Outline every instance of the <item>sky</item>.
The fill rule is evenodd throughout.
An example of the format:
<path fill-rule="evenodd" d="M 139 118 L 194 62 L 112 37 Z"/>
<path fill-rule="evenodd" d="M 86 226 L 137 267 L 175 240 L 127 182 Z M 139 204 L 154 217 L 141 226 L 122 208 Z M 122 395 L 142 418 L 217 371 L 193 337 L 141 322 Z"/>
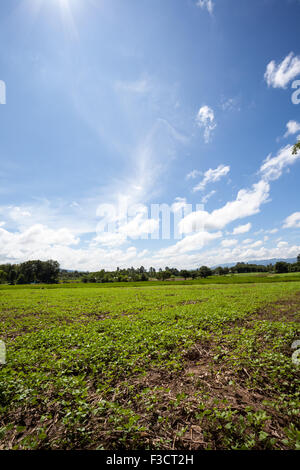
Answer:
<path fill-rule="evenodd" d="M 300 251 L 300 210 L 299 203 L 300 153 L 292 156 L 292 146 L 300 136 L 300 85 L 299 0 L 84 0 L 11 0 L 0 4 L 0 263 L 17 263 L 31 259 L 57 259 L 63 269 L 94 270 L 131 266 L 193 268 L 243 261 L 296 257 Z"/>

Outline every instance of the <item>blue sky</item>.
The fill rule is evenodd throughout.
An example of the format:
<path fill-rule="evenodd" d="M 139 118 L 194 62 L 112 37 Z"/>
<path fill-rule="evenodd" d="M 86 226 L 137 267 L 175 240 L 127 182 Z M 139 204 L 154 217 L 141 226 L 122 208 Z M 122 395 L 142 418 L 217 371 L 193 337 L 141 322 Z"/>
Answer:
<path fill-rule="evenodd" d="M 295 257 L 300 251 L 299 233 L 300 225 L 299 199 L 300 155 L 291 156 L 291 146 L 300 134 L 300 104 L 292 103 L 293 85 L 300 77 L 300 52 L 298 27 L 300 12 L 300 2 L 295 0 L 81 0 L 11 0 L 0 4 L 0 79 L 6 86 L 6 104 L 0 106 L 0 262 L 18 262 L 30 259 L 57 259 L 64 268 L 88 270 L 121 266 L 190 267 L 277 257 Z M 175 228 L 182 239 L 173 239 L 174 219 L 169 239 L 154 239 L 159 222 L 150 211 L 153 204 L 167 204 L 179 222 Z M 101 217 L 105 214 L 109 225 L 108 233 Z"/>

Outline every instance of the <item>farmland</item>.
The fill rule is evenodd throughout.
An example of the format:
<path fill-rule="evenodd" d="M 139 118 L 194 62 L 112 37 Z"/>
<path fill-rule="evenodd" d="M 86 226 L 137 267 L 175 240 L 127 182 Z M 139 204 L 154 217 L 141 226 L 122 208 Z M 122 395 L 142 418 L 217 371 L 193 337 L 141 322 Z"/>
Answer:
<path fill-rule="evenodd" d="M 299 338 L 300 296 L 300 282 L 296 275 L 276 277 L 235 276 L 223 282 L 196 281 L 161 283 L 151 282 L 110 287 L 106 285 L 0 286 L 0 339 L 5 340 L 7 351 L 6 365 L 0 366 L 0 449 L 275 449 L 300 449 L 299 412 L 299 366 L 292 361 L 292 342 Z"/>

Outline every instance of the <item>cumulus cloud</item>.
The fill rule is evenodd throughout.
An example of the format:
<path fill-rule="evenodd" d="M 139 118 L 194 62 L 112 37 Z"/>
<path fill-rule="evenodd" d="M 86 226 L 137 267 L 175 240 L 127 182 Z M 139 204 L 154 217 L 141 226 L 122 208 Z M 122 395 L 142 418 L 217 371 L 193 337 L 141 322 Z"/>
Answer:
<path fill-rule="evenodd" d="M 145 236 L 152 233 L 157 229 L 159 225 L 159 221 L 154 219 L 146 219 L 144 214 L 138 214 L 131 220 L 126 224 L 119 227 L 119 233 L 132 238 L 136 238 L 140 237 Z"/>
<path fill-rule="evenodd" d="M 263 245 L 263 241 L 259 240 L 249 245 L 249 248 L 256 248 Z"/>
<path fill-rule="evenodd" d="M 273 59 L 269 64 L 268 63 L 264 77 L 268 85 L 274 88 L 286 88 L 290 81 L 292 81 L 300 72 L 300 56 L 294 56 L 293 51 L 283 59 L 281 63 L 277 64 Z"/>
<path fill-rule="evenodd" d="M 242 234 L 249 232 L 251 230 L 252 224 L 250 223 L 247 224 L 238 226 L 239 227 L 234 228 L 233 233 L 233 235 Z"/>
<path fill-rule="evenodd" d="M 284 241 L 280 241 L 277 245 L 277 248 L 286 248 L 288 246 L 288 242 Z"/>
<path fill-rule="evenodd" d="M 126 197 L 117 207 L 111 204 L 103 204 L 97 208 L 97 214 L 103 219 L 98 223 L 97 230 L 97 235 L 93 240 L 94 245 L 98 243 L 108 246 L 117 246 L 122 244 L 126 241 L 127 237 L 134 238 L 147 238 L 147 236 L 157 230 L 159 226 L 159 220 L 148 218 L 148 208 L 142 204 L 137 204 L 130 206 L 127 205 L 127 201 Z"/>
<path fill-rule="evenodd" d="M 244 240 L 243 239 L 242 243 L 247 245 L 252 243 L 253 241 L 253 239 L 249 238 Z"/>
<path fill-rule="evenodd" d="M 300 228 L 300 212 L 295 212 L 286 218 L 284 222 L 283 228 Z"/>
<path fill-rule="evenodd" d="M 221 244 L 224 247 L 230 247 L 235 246 L 238 242 L 238 240 L 232 239 L 226 239 L 222 241 Z"/>
<path fill-rule="evenodd" d="M 212 233 L 204 231 L 201 231 L 194 234 L 186 236 L 184 239 L 169 247 L 164 249 L 160 250 L 158 254 L 164 257 L 173 256 L 177 254 L 181 254 L 200 250 L 206 245 L 210 242 L 218 238 L 222 237 L 222 232 L 216 232 Z"/>
<path fill-rule="evenodd" d="M 216 122 L 215 121 L 214 111 L 209 107 L 205 105 L 200 108 L 196 118 L 197 123 L 200 128 L 204 128 L 204 139 L 205 143 L 209 143 L 211 136 L 212 133 L 217 126 Z"/>
<path fill-rule="evenodd" d="M 266 160 L 263 163 L 259 171 L 259 173 L 265 181 L 269 181 L 276 180 L 281 176 L 285 167 L 294 164 L 300 157 L 300 153 L 293 155 L 292 152 L 292 146 L 288 145 L 283 148 L 279 150 L 279 151 L 275 157 L 268 156 Z"/>
<path fill-rule="evenodd" d="M 212 0 L 198 0 L 196 4 L 196 6 L 197 6 L 203 9 L 207 9 L 207 10 L 211 15 L 213 12 L 214 4 Z"/>
<path fill-rule="evenodd" d="M 63 247 L 63 248 L 78 244 L 80 240 L 73 235 L 68 229 L 64 228 L 53 230 L 41 224 L 37 224 L 22 231 L 13 232 L 0 228 L 0 258 L 5 259 L 13 259 L 23 260 L 36 258 L 35 254 L 42 253 L 43 257 L 48 257 L 47 254 L 52 247 L 57 246 Z"/>
<path fill-rule="evenodd" d="M 90 247 L 92 248 L 97 246 L 98 245 L 102 245 L 108 247 L 117 247 L 122 245 L 126 243 L 127 242 L 127 238 L 124 234 L 107 232 L 102 232 L 104 233 L 99 234 L 95 237 L 94 237 L 90 243 Z"/>
<path fill-rule="evenodd" d="M 217 209 L 210 213 L 204 210 L 200 210 L 193 212 L 182 219 L 179 224 L 179 229 L 180 233 L 189 233 L 201 230 L 220 230 L 233 221 L 253 215 L 259 212 L 262 204 L 268 201 L 270 186 L 266 181 L 262 180 L 253 185 L 251 189 L 243 189 L 239 191 L 235 200 L 227 203 L 219 209 Z"/>
<path fill-rule="evenodd" d="M 296 121 L 291 120 L 286 124 L 287 129 L 286 134 L 285 132 L 284 137 L 287 137 L 291 135 L 295 134 L 300 131 L 300 123 L 299 123 Z"/>
<path fill-rule="evenodd" d="M 193 192 L 199 191 L 203 191 L 205 188 L 207 184 L 216 182 L 220 180 L 220 179 L 228 174 L 230 170 L 230 166 L 220 165 L 215 169 L 211 169 L 207 170 L 204 174 L 204 177 L 200 183 L 193 188 Z"/>
<path fill-rule="evenodd" d="M 179 225 L 179 231 L 182 233 L 189 233 L 201 230 L 220 230 L 233 221 L 253 215 L 259 212 L 261 205 L 268 202 L 270 187 L 267 181 L 261 180 L 259 182 L 253 185 L 251 189 L 243 189 L 239 191 L 235 200 L 228 202 L 222 207 L 210 213 L 204 210 L 200 210 L 193 212 L 182 219 Z"/>

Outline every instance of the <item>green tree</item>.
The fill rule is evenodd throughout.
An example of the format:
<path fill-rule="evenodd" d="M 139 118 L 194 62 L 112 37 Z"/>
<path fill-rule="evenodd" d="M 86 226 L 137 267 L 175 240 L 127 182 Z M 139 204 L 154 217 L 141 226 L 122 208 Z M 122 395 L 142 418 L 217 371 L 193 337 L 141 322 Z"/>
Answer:
<path fill-rule="evenodd" d="M 300 141 L 296 143 L 293 147 L 293 149 L 292 154 L 295 155 L 299 152 L 297 151 L 300 151 Z"/>
<path fill-rule="evenodd" d="M 20 273 L 17 279 L 16 283 L 19 284 L 26 284 L 26 279 L 23 273 Z"/>
<path fill-rule="evenodd" d="M 190 275 L 189 271 L 185 270 L 181 270 L 183 271 L 180 271 L 180 274 L 185 280 L 190 277 Z"/>
<path fill-rule="evenodd" d="M 0 270 L 0 284 L 1 284 L 7 280 L 7 275 L 5 271 L 4 270 Z"/>
<path fill-rule="evenodd" d="M 9 277 L 8 279 L 10 283 L 10 285 L 14 285 L 15 283 L 15 281 L 17 277 L 17 273 L 15 269 L 11 269 L 11 271 L 9 273 Z"/>
<path fill-rule="evenodd" d="M 199 273 L 200 277 L 205 278 L 212 275 L 212 273 L 211 269 L 206 266 L 202 266 L 201 268 L 200 266 Z"/>
<path fill-rule="evenodd" d="M 287 273 L 289 270 L 289 264 L 285 262 L 281 261 L 280 261 L 275 264 L 275 272 L 278 273 Z"/>

